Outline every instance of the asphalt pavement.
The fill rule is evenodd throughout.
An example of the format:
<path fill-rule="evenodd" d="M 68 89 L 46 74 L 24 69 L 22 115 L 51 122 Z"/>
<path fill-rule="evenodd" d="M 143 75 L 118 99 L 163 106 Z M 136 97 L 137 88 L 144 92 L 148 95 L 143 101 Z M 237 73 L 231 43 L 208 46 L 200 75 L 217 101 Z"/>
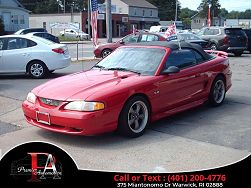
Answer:
<path fill-rule="evenodd" d="M 35 80 L 25 76 L 0 76 L 0 151 L 3 154 L 13 147 L 24 142 L 35 141 L 43 141 L 52 143 L 61 147 L 65 150 L 72 156 L 79 168 L 84 169 L 113 171 L 148 172 L 166 172 L 189 171 L 214 168 L 236 162 L 250 155 L 251 151 L 251 120 L 250 116 L 251 106 L 251 75 L 251 54 L 245 54 L 241 57 L 230 57 L 231 68 L 233 72 L 233 86 L 227 94 L 225 102 L 222 106 L 215 108 L 210 107 L 206 104 L 197 108 L 166 118 L 151 124 L 143 136 L 135 139 L 123 138 L 115 133 L 111 133 L 89 137 L 83 136 L 73 136 L 55 133 L 40 129 L 25 122 L 21 108 L 22 101 L 25 100 L 27 93 L 34 87 L 54 78 L 75 72 L 89 69 L 95 62 L 90 61 L 82 63 L 72 63 L 70 67 L 57 71 L 46 79 Z"/>

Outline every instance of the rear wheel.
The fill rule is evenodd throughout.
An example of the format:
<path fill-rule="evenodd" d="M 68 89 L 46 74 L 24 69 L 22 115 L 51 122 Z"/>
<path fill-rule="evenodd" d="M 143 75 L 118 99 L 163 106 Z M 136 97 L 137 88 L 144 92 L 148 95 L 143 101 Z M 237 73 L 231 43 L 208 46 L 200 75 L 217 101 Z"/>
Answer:
<path fill-rule="evenodd" d="M 226 92 L 225 85 L 225 81 L 223 77 L 224 76 L 217 76 L 213 82 L 213 84 L 212 84 L 209 96 L 209 103 L 213 106 L 217 106 L 221 105 L 224 101 Z"/>
<path fill-rule="evenodd" d="M 243 53 L 243 51 L 235 51 L 237 52 L 233 52 L 236 57 L 238 57 L 242 55 Z"/>
<path fill-rule="evenodd" d="M 113 50 L 108 49 L 104 49 L 102 52 L 101 57 L 104 58 L 109 55 L 112 51 Z"/>
<path fill-rule="evenodd" d="M 150 114 L 148 101 L 143 97 L 139 96 L 134 96 L 136 97 L 131 98 L 124 106 L 119 118 L 118 132 L 123 135 L 125 136 L 132 137 L 137 137 L 142 136 L 149 122 L 149 120 Z"/>
<path fill-rule="evenodd" d="M 35 78 L 39 79 L 45 77 L 47 72 L 47 68 L 44 63 L 37 61 L 32 62 L 29 66 L 28 69 L 28 71 L 29 75 L 33 78 Z"/>

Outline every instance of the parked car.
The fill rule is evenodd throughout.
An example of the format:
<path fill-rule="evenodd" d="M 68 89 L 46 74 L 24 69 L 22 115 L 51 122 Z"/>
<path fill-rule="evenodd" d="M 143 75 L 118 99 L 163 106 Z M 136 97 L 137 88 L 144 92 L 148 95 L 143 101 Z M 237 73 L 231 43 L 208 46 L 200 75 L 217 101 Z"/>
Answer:
<path fill-rule="evenodd" d="M 171 38 L 171 40 L 169 39 L 166 40 L 171 41 L 183 41 L 191 43 L 194 43 L 199 45 L 204 49 L 210 49 L 208 42 L 202 39 L 196 35 L 188 32 L 181 32 L 180 34 L 180 31 L 177 35 L 173 35 Z M 161 33 L 160 34 L 164 37 L 166 37 L 164 32 L 163 32 Z"/>
<path fill-rule="evenodd" d="M 196 35 L 191 33 L 179 33 L 178 35 L 180 40 L 182 40 L 186 42 L 193 43 L 200 45 L 203 49 L 209 49 L 209 46 L 208 41 L 206 41 L 202 39 Z"/>
<path fill-rule="evenodd" d="M 7 35 L 0 37 L 0 74 L 20 73 L 24 73 L 28 74 L 34 78 L 42 78 L 46 76 L 49 72 L 53 72 L 55 70 L 64 68 L 70 65 L 70 57 L 68 49 L 66 45 L 62 44 L 57 44 L 48 40 L 39 37 L 26 35 Z"/>
<path fill-rule="evenodd" d="M 138 32 L 134 34 L 130 34 L 126 36 L 120 40 L 116 42 L 112 43 L 102 44 L 95 47 L 94 52 L 95 57 L 100 58 L 104 58 L 117 48 L 121 46 L 126 45 L 132 43 L 146 42 L 155 41 L 164 41 L 166 40 L 165 37 L 155 33 L 143 32 Z"/>
<path fill-rule="evenodd" d="M 92 135 L 116 130 L 123 135 L 131 137 L 137 137 L 142 135 L 149 123 L 158 119 L 201 105 L 207 101 L 213 106 L 218 106 L 222 104 L 224 100 L 226 92 L 231 86 L 231 71 L 229 67 L 229 61 L 225 52 L 217 52 L 216 57 L 206 53 L 199 45 L 182 42 L 180 50 L 178 44 L 174 42 L 158 41 L 154 42 L 140 43 L 133 45 L 123 46 L 117 49 L 111 54 L 99 62 L 91 70 L 76 73 L 55 79 L 35 88 L 27 95 L 27 99 L 22 103 L 22 108 L 27 121 L 33 125 L 51 131 L 75 135 Z"/>
<path fill-rule="evenodd" d="M 43 28 L 29 28 L 25 29 L 21 29 L 14 33 L 15 34 L 21 35 L 19 34 L 25 34 L 33 32 L 47 32 L 47 30 Z"/>
<path fill-rule="evenodd" d="M 251 29 L 243 29 L 246 34 L 248 38 L 248 45 L 247 49 L 251 54 Z"/>
<path fill-rule="evenodd" d="M 214 50 L 219 50 L 234 53 L 235 56 L 241 56 L 244 51 L 247 47 L 247 42 L 248 40 L 246 35 L 244 31 L 240 28 L 217 27 L 216 27 L 204 27 L 196 34 L 204 40 L 208 41 L 211 49 Z"/>
<path fill-rule="evenodd" d="M 84 32 L 79 30 L 70 29 L 66 29 L 62 31 L 60 31 L 60 35 L 63 36 L 67 37 L 68 38 L 75 38 L 75 39 L 77 38 L 81 40 L 86 40 L 90 37 L 89 36 L 88 34 Z"/>
<path fill-rule="evenodd" d="M 60 43 L 59 38 L 53 35 L 46 32 L 35 32 L 33 33 L 29 33 L 26 35 L 32 35 L 30 36 L 34 35 L 33 36 L 41 37 L 56 43 Z"/>

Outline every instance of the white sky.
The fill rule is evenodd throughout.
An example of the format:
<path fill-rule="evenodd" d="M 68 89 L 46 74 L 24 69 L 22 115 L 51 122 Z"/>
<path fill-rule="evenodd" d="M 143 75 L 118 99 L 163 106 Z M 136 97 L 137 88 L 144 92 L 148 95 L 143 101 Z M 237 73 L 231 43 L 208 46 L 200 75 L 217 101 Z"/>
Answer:
<path fill-rule="evenodd" d="M 245 11 L 247 9 L 251 9 L 251 0 L 220 0 L 221 8 L 225 8 L 229 11 L 235 10 L 238 11 Z M 197 10 L 197 8 L 202 1 L 203 0 L 179 0 L 179 1 L 181 4 L 181 8 L 185 8 L 187 7 L 193 10 Z"/>

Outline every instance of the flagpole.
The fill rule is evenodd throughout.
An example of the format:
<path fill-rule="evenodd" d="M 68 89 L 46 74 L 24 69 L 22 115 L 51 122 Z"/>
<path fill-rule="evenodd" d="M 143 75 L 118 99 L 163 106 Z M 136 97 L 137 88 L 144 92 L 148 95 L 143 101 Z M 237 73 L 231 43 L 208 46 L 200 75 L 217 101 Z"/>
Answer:
<path fill-rule="evenodd" d="M 91 22 L 90 19 L 90 0 L 87 0 L 88 4 L 88 12 L 87 10 L 88 16 L 88 38 L 90 41 L 91 35 L 90 22 Z"/>

